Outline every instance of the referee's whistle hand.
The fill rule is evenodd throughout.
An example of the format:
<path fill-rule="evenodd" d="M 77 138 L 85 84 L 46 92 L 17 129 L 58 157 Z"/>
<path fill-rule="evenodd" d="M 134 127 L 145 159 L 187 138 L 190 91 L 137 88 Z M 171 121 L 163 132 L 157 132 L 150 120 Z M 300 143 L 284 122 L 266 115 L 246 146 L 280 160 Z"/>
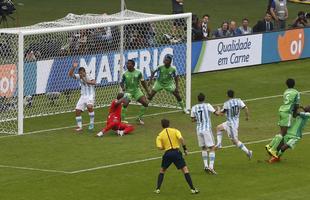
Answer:
<path fill-rule="evenodd" d="M 185 155 L 188 155 L 189 153 L 188 149 L 187 151 L 186 149 L 184 152 Z"/>

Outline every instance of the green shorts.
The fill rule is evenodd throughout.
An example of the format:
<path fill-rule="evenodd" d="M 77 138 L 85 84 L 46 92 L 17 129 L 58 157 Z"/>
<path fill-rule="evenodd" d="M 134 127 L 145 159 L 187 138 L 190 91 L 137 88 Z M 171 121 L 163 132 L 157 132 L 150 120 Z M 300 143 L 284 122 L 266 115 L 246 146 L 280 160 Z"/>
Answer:
<path fill-rule="evenodd" d="M 152 89 L 153 91 L 158 92 L 162 90 L 163 89 L 168 92 L 173 93 L 176 89 L 176 88 L 175 84 L 163 85 L 159 82 L 157 81 L 155 81 L 155 83 Z"/>
<path fill-rule="evenodd" d="M 294 149 L 297 143 L 300 139 L 299 137 L 289 135 L 285 135 L 287 136 L 284 136 L 284 143 L 288 145 L 291 149 Z"/>
<path fill-rule="evenodd" d="M 138 101 L 141 97 L 145 96 L 141 89 L 138 89 L 138 90 L 131 92 L 125 92 L 125 96 L 127 96 L 128 100 L 131 101 L 131 100 Z"/>
<path fill-rule="evenodd" d="M 292 118 L 292 114 L 291 113 L 283 112 L 279 112 L 279 120 L 278 125 L 281 127 L 290 127 L 291 125 Z"/>

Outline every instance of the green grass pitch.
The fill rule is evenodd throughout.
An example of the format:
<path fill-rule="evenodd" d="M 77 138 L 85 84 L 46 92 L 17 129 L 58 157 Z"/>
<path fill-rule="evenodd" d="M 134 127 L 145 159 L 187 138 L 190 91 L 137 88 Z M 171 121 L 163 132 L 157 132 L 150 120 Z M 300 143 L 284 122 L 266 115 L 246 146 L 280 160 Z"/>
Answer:
<path fill-rule="evenodd" d="M 198 92 L 203 92 L 207 94 L 208 101 L 213 104 L 222 103 L 225 99 L 225 90 L 231 87 L 236 91 L 236 95 L 244 99 L 251 99 L 247 102 L 252 116 L 247 123 L 241 115 L 240 136 L 241 141 L 253 143 L 247 146 L 254 151 L 254 157 L 250 162 L 240 150 L 234 147 L 228 147 L 216 152 L 216 160 L 215 165 L 218 175 L 214 176 L 207 175 L 202 169 L 202 162 L 196 138 L 195 125 L 190 122 L 189 116 L 173 110 L 150 108 L 147 113 L 145 126 L 138 126 L 134 134 L 119 138 L 111 133 L 103 138 L 96 138 L 86 131 L 78 136 L 73 130 L 74 124 L 74 113 L 26 120 L 26 132 L 33 133 L 25 136 L 11 137 L 0 136 L 0 199 L 10 200 L 29 199 L 35 200 L 70 199 L 170 199 L 263 199 L 306 199 L 310 194 L 309 176 L 310 164 L 308 157 L 310 141 L 310 136 L 305 135 L 295 150 L 287 152 L 281 163 L 270 165 L 264 162 L 267 157 L 264 148 L 266 142 L 259 142 L 270 138 L 278 131 L 277 123 L 277 109 L 281 102 L 281 96 L 269 97 L 281 94 L 285 88 L 284 82 L 287 77 L 294 77 L 297 81 L 297 87 L 300 91 L 308 91 L 310 87 L 308 79 L 310 60 L 297 61 L 231 70 L 193 75 L 192 88 L 193 103 Z M 191 196 L 183 175 L 171 166 L 166 175 L 160 196 L 153 193 L 160 164 L 159 157 L 163 154 L 155 148 L 155 137 L 161 129 L 159 122 L 162 117 L 169 118 L 172 122 L 172 126 L 181 130 L 186 140 L 190 151 L 196 152 L 186 157 L 194 183 L 202 192 L 196 196 Z M 98 109 L 96 113 L 96 133 L 100 128 L 107 114 L 105 109 Z M 310 104 L 309 92 L 304 92 L 302 96 L 302 104 Z M 214 127 L 225 119 L 221 117 L 212 117 Z M 129 116 L 133 116 L 138 108 L 133 106 L 129 108 Z M 231 145 L 225 135 L 224 140 L 224 146 Z M 304 132 L 310 132 L 309 125 Z M 34 130 L 43 130 L 33 134 Z"/>
<path fill-rule="evenodd" d="M 202 91 L 207 94 L 208 101 L 213 104 L 223 103 L 225 99 L 225 91 L 229 88 L 234 89 L 240 98 L 253 100 L 246 102 L 251 112 L 250 121 L 246 122 L 242 114 L 240 129 L 240 139 L 244 142 L 249 142 L 248 147 L 254 151 L 254 158 L 250 162 L 240 150 L 233 147 L 224 135 L 224 149 L 216 152 L 215 166 L 219 176 L 210 176 L 204 173 L 200 153 L 194 153 L 186 157 L 195 186 L 202 192 L 195 196 L 191 195 L 182 175 L 172 165 L 165 177 L 160 196 L 153 193 L 160 164 L 159 157 L 163 154 L 155 148 L 155 137 L 161 129 L 159 122 L 164 116 L 172 121 L 172 126 L 181 130 L 191 152 L 198 152 L 195 125 L 191 123 L 189 117 L 173 110 L 152 108 L 147 111 L 146 126 L 138 126 L 134 134 L 124 137 L 120 137 L 110 134 L 101 139 L 96 138 L 86 131 L 80 135 L 76 135 L 73 130 L 75 121 L 73 113 L 25 120 L 25 131 L 32 134 L 15 137 L 0 136 L 0 200 L 7 200 L 85 200 L 102 199 L 125 200 L 151 199 L 168 200 L 181 199 L 244 200 L 279 199 L 304 200 L 310 197 L 310 166 L 309 155 L 310 147 L 310 136 L 306 134 L 294 151 L 287 152 L 280 164 L 268 165 L 264 161 L 267 157 L 264 149 L 265 141 L 272 137 L 278 130 L 277 123 L 277 109 L 281 102 L 281 97 L 271 97 L 282 93 L 285 88 L 284 82 L 287 77 L 294 77 L 297 81 L 297 88 L 301 91 L 310 91 L 309 74 L 310 59 L 306 60 L 267 65 L 256 67 L 193 75 L 192 88 L 192 103 L 196 103 L 195 95 Z M 23 26 L 64 17 L 68 13 L 114 13 L 119 11 L 119 1 L 107 0 L 55 0 L 51 1 L 41 0 L 16 0 L 17 5 L 16 21 L 9 21 L 10 26 Z M 244 17 L 248 17 L 252 26 L 265 12 L 267 0 L 222 0 L 220 4 L 212 0 L 187 0 L 185 4 L 186 11 L 192 12 L 201 16 L 206 13 L 211 15 L 211 25 L 213 30 L 224 20 L 234 19 L 239 21 Z M 167 0 L 157 0 L 156 4 L 141 0 L 126 0 L 129 9 L 152 13 L 171 13 L 171 3 Z M 289 23 L 295 18 L 295 14 L 300 10 L 307 10 L 307 6 L 289 3 Z M 96 113 L 96 133 L 102 126 L 107 114 L 105 109 L 98 109 Z M 309 92 L 302 95 L 302 104 L 310 104 Z M 213 127 L 225 120 L 221 117 L 212 117 Z M 129 116 L 133 116 L 139 108 L 132 106 L 129 110 Z M 310 123 L 305 131 L 310 132 Z M 240 7 L 244 13 L 240 16 Z M 84 121 L 89 119 L 85 114 Z"/>

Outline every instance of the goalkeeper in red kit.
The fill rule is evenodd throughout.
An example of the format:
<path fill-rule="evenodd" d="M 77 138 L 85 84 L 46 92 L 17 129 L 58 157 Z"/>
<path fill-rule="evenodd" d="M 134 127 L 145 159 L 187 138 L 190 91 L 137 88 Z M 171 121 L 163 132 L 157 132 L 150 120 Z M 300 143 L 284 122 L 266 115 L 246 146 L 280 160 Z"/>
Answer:
<path fill-rule="evenodd" d="M 117 132 L 118 135 L 121 136 L 131 133 L 134 129 L 134 128 L 132 125 L 123 123 L 121 121 L 121 116 L 122 108 L 123 104 L 127 102 L 128 100 L 124 95 L 123 93 L 120 93 L 117 95 L 117 99 L 113 100 L 110 107 L 109 112 L 108 118 L 107 120 L 106 127 L 101 130 L 97 135 L 99 137 L 103 136 L 106 133 L 111 129 Z"/>

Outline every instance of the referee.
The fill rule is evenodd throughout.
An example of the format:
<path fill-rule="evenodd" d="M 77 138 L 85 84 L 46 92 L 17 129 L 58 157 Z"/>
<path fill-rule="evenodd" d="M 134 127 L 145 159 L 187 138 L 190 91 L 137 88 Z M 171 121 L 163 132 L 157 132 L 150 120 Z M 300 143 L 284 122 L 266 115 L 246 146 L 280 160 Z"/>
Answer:
<path fill-rule="evenodd" d="M 183 149 L 186 156 L 188 153 L 185 143 L 180 131 L 176 129 L 172 128 L 169 128 L 170 122 L 166 119 L 162 119 L 161 122 L 163 128 L 164 128 L 159 134 L 156 139 L 156 146 L 161 150 L 165 150 L 165 152 L 162 158 L 162 162 L 160 172 L 158 176 L 157 185 L 157 189 L 156 187 L 155 193 L 160 193 L 160 188 L 164 178 L 164 175 L 169 166 L 170 166 L 173 162 L 177 169 L 181 169 L 190 188 L 192 194 L 196 194 L 200 192 L 194 187 L 190 176 L 189 171 L 186 165 L 184 158 L 182 157 L 182 153 L 179 149 L 181 144 L 183 147 Z"/>

